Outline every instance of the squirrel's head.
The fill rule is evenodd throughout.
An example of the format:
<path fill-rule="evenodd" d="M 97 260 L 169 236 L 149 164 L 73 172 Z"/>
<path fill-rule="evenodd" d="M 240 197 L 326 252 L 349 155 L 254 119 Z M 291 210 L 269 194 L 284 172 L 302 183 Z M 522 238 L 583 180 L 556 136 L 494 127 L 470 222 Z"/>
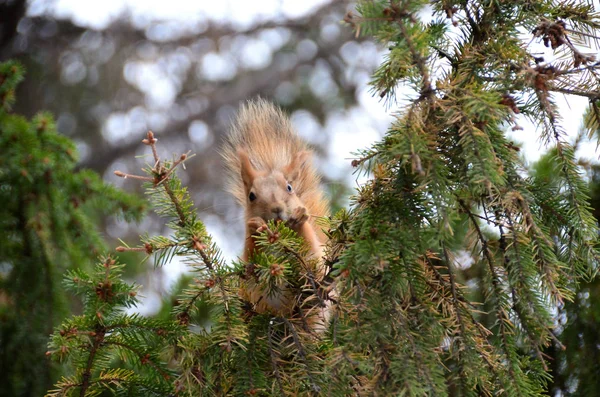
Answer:
<path fill-rule="evenodd" d="M 304 206 L 294 188 L 294 183 L 298 178 L 303 167 L 310 156 L 310 152 L 306 151 L 299 152 L 291 159 L 289 164 L 281 169 L 262 171 L 256 170 L 252 165 L 247 153 L 241 149 L 237 152 L 241 163 L 241 175 L 245 191 L 247 203 L 247 213 L 252 217 L 262 217 L 265 221 L 272 220 L 278 220 L 287 221 L 292 213 L 296 208 Z"/>

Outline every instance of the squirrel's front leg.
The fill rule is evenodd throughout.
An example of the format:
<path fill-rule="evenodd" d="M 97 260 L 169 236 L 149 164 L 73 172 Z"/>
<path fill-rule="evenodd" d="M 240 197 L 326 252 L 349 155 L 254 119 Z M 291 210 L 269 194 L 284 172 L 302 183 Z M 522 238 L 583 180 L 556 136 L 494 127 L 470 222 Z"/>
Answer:
<path fill-rule="evenodd" d="M 262 231 L 261 227 L 265 226 L 266 228 L 266 224 L 265 220 L 260 217 L 253 217 L 248 220 L 247 225 L 248 231 L 248 235 L 254 235 L 261 232 Z"/>
<path fill-rule="evenodd" d="M 311 223 L 308 221 L 309 217 L 305 207 L 297 207 L 292 213 L 287 223 L 290 228 L 295 231 L 310 245 L 312 256 L 321 259 L 323 256 L 323 248 L 322 244 L 319 240 L 315 231 Z"/>
<path fill-rule="evenodd" d="M 293 210 L 287 222 L 287 226 L 291 229 L 295 231 L 300 234 L 302 229 L 306 223 L 309 218 L 305 207 L 298 207 Z"/>
<path fill-rule="evenodd" d="M 260 217 L 252 217 L 247 222 L 247 229 L 245 245 L 244 251 L 242 259 L 246 261 L 254 254 L 255 248 L 255 244 L 253 236 L 261 232 L 263 228 L 267 226 L 265 221 Z"/>

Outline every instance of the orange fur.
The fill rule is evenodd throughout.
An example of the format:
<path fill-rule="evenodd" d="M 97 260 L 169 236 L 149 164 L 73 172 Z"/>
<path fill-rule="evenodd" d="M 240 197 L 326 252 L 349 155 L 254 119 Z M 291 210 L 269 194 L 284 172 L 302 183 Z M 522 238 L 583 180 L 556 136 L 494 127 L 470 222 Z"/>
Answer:
<path fill-rule="evenodd" d="M 315 219 L 328 215 L 328 204 L 320 187 L 320 178 L 310 160 L 312 152 L 306 143 L 300 139 L 294 131 L 288 118 L 279 108 L 264 100 L 257 99 L 242 106 L 232 126 L 222 153 L 226 165 L 228 189 L 245 209 L 246 227 L 246 238 L 242 259 L 247 261 L 256 250 L 252 236 L 263 222 L 273 219 L 285 220 L 310 245 L 312 256 L 321 260 L 323 256 L 323 245 L 326 239 L 322 229 L 315 225 Z M 258 312 L 270 311 L 281 314 L 289 309 L 289 297 L 284 293 L 277 297 L 263 297 L 251 280 L 242 291 L 242 297 L 253 303 Z M 290 183 L 292 191 L 287 190 Z M 253 200 L 249 197 L 252 192 Z"/>

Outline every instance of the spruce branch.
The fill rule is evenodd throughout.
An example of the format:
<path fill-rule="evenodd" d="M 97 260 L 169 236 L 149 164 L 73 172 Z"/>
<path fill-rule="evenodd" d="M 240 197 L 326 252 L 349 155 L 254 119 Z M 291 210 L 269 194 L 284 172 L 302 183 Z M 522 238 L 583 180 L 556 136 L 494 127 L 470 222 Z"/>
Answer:
<path fill-rule="evenodd" d="M 414 63 L 415 63 L 418 68 L 421 75 L 422 81 L 422 85 L 419 99 L 429 98 L 436 92 L 432 89 L 430 76 L 428 68 L 426 64 L 426 58 L 418 51 L 412 38 L 409 34 L 406 25 L 401 18 L 398 22 L 400 27 L 400 31 L 402 34 L 410 52 Z"/>
<path fill-rule="evenodd" d="M 456 299 L 454 299 L 454 294 L 452 302 L 455 306 L 456 313 L 463 312 L 469 317 L 469 321 L 474 324 L 480 337 L 483 342 L 487 343 L 491 333 L 487 328 L 476 319 L 473 313 L 475 309 L 472 303 L 467 300 L 459 291 L 455 285 Z M 479 355 L 486 364 L 496 379 L 502 381 L 502 379 L 497 372 L 496 366 L 490 361 L 489 354 L 485 351 L 484 346 L 475 346 Z M 436 279 L 443 285 L 451 290 L 452 290 L 452 283 L 448 280 L 446 280 L 431 261 L 430 255 L 425 255 L 427 264 L 434 274 Z M 468 333 L 466 332 L 467 328 L 465 321 L 462 319 L 461 331 L 464 338 Z"/>
<path fill-rule="evenodd" d="M 304 256 L 292 247 L 287 244 L 281 243 L 285 251 L 293 256 L 300 263 L 305 274 L 315 294 L 318 299 L 320 307 L 326 307 L 326 305 L 322 295 L 327 294 L 328 295 L 326 290 L 318 282 L 317 284 L 316 278 L 310 266 L 304 258 Z"/>
<path fill-rule="evenodd" d="M 149 353 L 143 352 L 128 344 L 121 342 L 113 340 L 106 340 L 102 343 L 105 345 L 111 345 L 126 349 L 134 353 L 139 359 L 141 364 L 145 365 L 145 364 L 149 365 L 162 376 L 165 380 L 169 380 L 171 376 L 156 364 L 151 358 Z"/>
<path fill-rule="evenodd" d="M 590 237 L 597 232 L 596 222 L 587 207 L 586 197 L 584 191 L 582 200 L 576 195 L 585 188 L 576 185 L 581 183 L 577 181 L 579 175 L 573 160 L 574 154 L 571 147 L 563 142 L 560 137 L 560 133 L 557 124 L 558 120 L 552 104 L 541 92 L 537 91 L 539 96 L 543 99 L 541 102 L 547 124 L 545 127 L 550 129 L 554 138 L 563 177 L 566 183 L 570 204 L 575 208 L 574 212 L 577 218 L 578 227 L 575 232 L 584 236 L 584 240 L 583 244 L 589 247 L 589 252 L 593 259 L 597 261 L 600 257 L 594 248 L 590 244 Z"/>
<path fill-rule="evenodd" d="M 278 363 L 279 359 L 278 355 L 275 349 L 273 335 L 274 330 L 273 329 L 273 320 L 271 319 L 268 324 L 268 329 L 267 333 L 268 341 L 268 346 L 270 358 L 271 366 L 279 391 L 280 395 L 285 395 L 282 383 L 282 381 Z"/>
<path fill-rule="evenodd" d="M 311 389 L 313 393 L 318 393 L 321 391 L 321 387 L 317 384 L 314 378 L 311 370 L 308 363 L 308 358 L 303 345 L 300 340 L 298 333 L 295 328 L 295 327 L 288 319 L 284 317 L 278 318 L 284 323 L 291 334 L 299 356 L 304 368 L 305 372 L 309 379 L 311 385 Z"/>
<path fill-rule="evenodd" d="M 138 388 L 153 390 L 159 394 L 170 388 L 167 384 L 168 378 L 158 362 L 158 355 L 157 351 L 172 343 L 180 330 L 170 323 L 146 319 L 138 315 L 121 314 L 122 307 L 136 303 L 135 287 L 124 283 L 119 279 L 123 267 L 110 258 L 106 258 L 102 263 L 97 265 L 94 273 L 91 276 L 80 271 L 67 274 L 65 285 L 84 297 L 84 315 L 72 318 L 55 332 L 49 345 L 48 355 L 61 361 L 70 360 L 75 363 L 81 363 L 77 377 L 59 382 L 55 391 L 60 394 L 75 388 L 80 396 L 85 396 L 113 385 L 120 390 L 131 390 Z M 144 376 L 125 369 L 109 369 L 110 359 L 114 353 L 110 346 L 115 346 L 132 351 L 142 366 L 146 364 L 160 374 L 160 379 L 152 380 L 149 385 L 150 376 Z M 121 378 L 124 383 L 114 384 L 113 379 Z"/>
<path fill-rule="evenodd" d="M 87 363 L 82 375 L 82 381 L 80 385 L 80 397 L 85 397 L 86 392 L 90 385 L 91 377 L 91 373 L 94 362 L 95 357 L 98 351 L 104 340 L 104 331 L 100 328 L 95 331 L 96 334 L 93 338 L 93 343 L 89 352 Z"/>
<path fill-rule="evenodd" d="M 166 168 L 158 154 L 156 143 L 158 140 L 151 131 L 148 131 L 147 136 L 142 142 L 151 148 L 154 160 L 154 164 L 151 170 L 154 178 L 138 176 L 134 176 L 119 171 L 115 171 L 115 175 L 125 178 L 132 177 L 136 179 L 153 182 L 153 187 L 156 188 L 162 187 L 167 195 L 177 215 L 179 226 L 182 228 L 193 228 L 195 221 L 191 219 L 186 214 L 181 203 L 168 182 L 179 165 L 181 165 L 190 158 L 189 153 L 184 153 L 176 160 Z M 201 241 L 200 236 L 191 236 L 192 241 L 190 241 L 191 247 L 199 254 L 207 268 L 211 271 L 215 269 L 212 261 L 205 251 L 207 247 Z M 162 249 L 170 248 L 176 246 L 182 246 L 188 242 L 181 243 L 172 243 L 162 247 Z M 140 248 L 133 249 L 126 247 L 121 247 L 120 250 L 140 250 Z M 150 248 L 146 245 L 144 248 L 147 253 Z M 151 248 L 156 250 L 156 247 Z"/>
<path fill-rule="evenodd" d="M 544 340 L 540 340 L 538 336 L 534 335 L 530 325 L 522 310 L 522 302 L 514 285 L 510 285 L 510 290 L 513 303 L 512 307 L 519 319 L 521 324 L 525 330 L 536 353 L 536 356 L 540 362 L 545 371 L 549 370 L 539 347 L 544 345 Z M 507 255 L 508 247 L 506 240 L 506 237 L 503 226 L 499 224 L 498 228 L 500 233 L 499 244 L 505 264 L 506 268 L 512 268 L 511 260 Z M 520 270 L 524 268 L 523 264 L 519 262 L 521 257 L 519 250 L 519 244 L 513 243 L 511 245 L 515 252 L 516 263 L 514 264 L 519 270 L 519 276 L 521 287 L 527 287 L 527 281 L 523 278 L 523 274 Z M 507 213 L 510 228 L 514 236 L 516 232 L 509 213 Z M 496 217 L 499 218 L 499 213 L 496 213 Z M 509 279 L 509 284 L 512 284 L 510 278 Z M 535 318 L 535 313 L 532 314 Z"/>
<path fill-rule="evenodd" d="M 519 382 L 514 371 L 513 366 L 514 355 L 509 349 L 510 344 L 508 334 L 512 332 L 506 328 L 510 321 L 502 305 L 502 295 L 503 295 L 501 283 L 498 276 L 494 259 L 487 240 L 483 234 L 475 217 L 470 214 L 469 208 L 463 200 L 459 199 L 458 202 L 469 217 L 473 226 L 476 231 L 479 241 L 482 246 L 482 251 L 487 263 L 493 287 L 493 292 L 495 295 L 495 300 L 497 323 L 501 339 L 501 346 L 508 361 L 507 366 L 508 371 L 513 381 L 513 385 L 519 388 Z"/>
<path fill-rule="evenodd" d="M 417 367 L 418 373 L 426 379 L 430 392 L 434 393 L 437 389 L 434 385 L 430 372 L 430 368 L 426 365 L 426 361 L 422 354 L 422 350 L 418 348 L 415 339 L 410 331 L 410 326 L 406 317 L 402 310 L 393 310 L 398 315 L 400 322 L 404 327 L 406 331 L 404 336 L 408 339 L 412 352 L 412 353 L 416 359 L 415 362 Z M 387 355 L 387 350 L 381 341 L 379 341 L 380 351 L 383 356 Z M 384 363 L 386 369 L 387 367 L 388 363 Z M 381 361 L 385 362 L 385 358 Z M 385 377 L 385 370 L 384 375 Z"/>

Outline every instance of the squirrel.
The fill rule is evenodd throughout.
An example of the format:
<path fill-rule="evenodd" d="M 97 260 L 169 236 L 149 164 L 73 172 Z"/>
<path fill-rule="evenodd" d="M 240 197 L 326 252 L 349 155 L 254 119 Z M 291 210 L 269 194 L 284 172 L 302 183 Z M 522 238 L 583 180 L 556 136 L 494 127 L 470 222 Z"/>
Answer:
<path fill-rule="evenodd" d="M 225 145 L 221 153 L 226 167 L 226 177 L 227 189 L 245 209 L 246 230 L 245 235 L 245 245 L 241 258 L 245 263 L 251 258 L 257 249 L 253 236 L 266 228 L 266 222 L 270 220 L 286 222 L 287 226 L 298 233 L 310 247 L 310 257 L 317 259 L 319 263 L 315 272 L 320 279 L 325 275 L 322 266 L 323 250 L 326 237 L 324 233 L 315 223 L 315 219 L 327 216 L 329 206 L 320 187 L 320 178 L 311 162 L 312 152 L 307 145 L 295 132 L 288 117 L 278 107 L 263 99 L 259 98 L 242 105 L 226 139 Z M 290 296 L 284 291 L 274 296 L 265 296 L 252 279 L 242 283 L 240 296 L 253 305 L 255 311 L 260 313 L 269 312 L 280 315 L 290 313 L 292 305 Z"/>

